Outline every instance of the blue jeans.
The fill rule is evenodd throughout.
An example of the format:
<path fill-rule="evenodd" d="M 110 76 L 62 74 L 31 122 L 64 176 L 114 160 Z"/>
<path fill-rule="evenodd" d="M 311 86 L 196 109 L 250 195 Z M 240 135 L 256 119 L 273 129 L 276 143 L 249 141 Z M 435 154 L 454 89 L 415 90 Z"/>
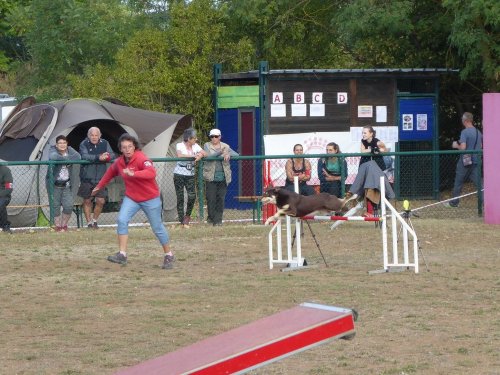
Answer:
<path fill-rule="evenodd" d="M 480 196 L 479 192 L 482 188 L 482 184 L 481 180 L 480 171 L 477 164 L 473 164 L 468 166 L 464 166 L 461 157 L 460 157 L 457 164 L 456 172 L 452 196 L 455 197 L 459 196 L 461 194 L 462 188 L 465 182 L 469 179 L 473 182 L 476 187 L 478 191 L 478 196 Z M 455 199 L 448 202 L 453 206 L 458 206 L 459 202 L 459 199 Z"/>
<path fill-rule="evenodd" d="M 128 235 L 128 225 L 133 216 L 141 209 L 147 216 L 152 229 L 162 246 L 169 243 L 169 235 L 163 224 L 161 215 L 162 211 L 162 205 L 160 197 L 154 198 L 153 199 L 141 202 L 136 202 L 127 197 L 124 197 L 119 213 L 117 221 L 118 228 L 116 232 L 120 235 Z"/>

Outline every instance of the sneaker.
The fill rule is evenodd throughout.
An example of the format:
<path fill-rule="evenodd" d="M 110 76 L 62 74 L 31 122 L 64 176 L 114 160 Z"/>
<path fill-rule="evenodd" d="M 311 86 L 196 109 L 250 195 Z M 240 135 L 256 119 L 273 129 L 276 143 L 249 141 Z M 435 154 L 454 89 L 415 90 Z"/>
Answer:
<path fill-rule="evenodd" d="M 458 206 L 458 204 L 453 204 L 449 202 L 445 202 L 443 205 L 445 206 L 443 207 L 452 208 L 457 208 Z"/>
<path fill-rule="evenodd" d="M 165 255 L 164 260 L 162 267 L 162 269 L 171 269 L 173 268 L 173 264 L 175 261 L 175 257 L 172 255 Z"/>
<path fill-rule="evenodd" d="M 127 257 L 122 254 L 119 252 L 116 253 L 116 254 L 109 256 L 108 256 L 107 260 L 111 262 L 120 264 L 125 265 L 127 262 Z"/>
<path fill-rule="evenodd" d="M 2 227 L 2 232 L 9 234 L 13 234 L 12 229 L 11 231 L 10 227 L 4 227 L 3 229 Z"/>
<path fill-rule="evenodd" d="M 89 222 L 87 226 L 88 229 L 93 229 L 93 223 L 91 222 Z"/>
<path fill-rule="evenodd" d="M 99 229 L 99 227 L 96 221 L 94 221 L 93 224 L 93 229 Z"/>

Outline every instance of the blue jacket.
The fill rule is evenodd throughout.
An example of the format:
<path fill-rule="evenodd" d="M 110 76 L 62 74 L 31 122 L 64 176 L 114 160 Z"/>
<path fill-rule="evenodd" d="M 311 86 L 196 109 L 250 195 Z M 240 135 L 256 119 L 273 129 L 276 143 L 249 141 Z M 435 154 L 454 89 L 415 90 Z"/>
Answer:
<path fill-rule="evenodd" d="M 80 166 L 80 178 L 81 182 L 89 182 L 95 184 L 97 184 L 103 176 L 107 169 L 107 163 L 114 159 L 116 157 L 111 147 L 107 141 L 101 138 L 97 144 L 93 145 L 87 137 L 80 144 L 79 148 L 82 160 L 87 160 L 93 164 L 85 164 Z M 100 161 L 99 156 L 106 152 L 110 153 L 110 160 L 106 161 Z"/>

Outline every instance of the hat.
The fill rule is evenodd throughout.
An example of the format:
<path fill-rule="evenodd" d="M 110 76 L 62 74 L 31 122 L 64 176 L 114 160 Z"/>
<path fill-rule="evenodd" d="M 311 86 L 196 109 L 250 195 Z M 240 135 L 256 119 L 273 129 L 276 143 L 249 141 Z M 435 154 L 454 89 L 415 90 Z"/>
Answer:
<path fill-rule="evenodd" d="M 218 129 L 212 129 L 209 134 L 209 136 L 213 136 L 213 135 L 217 136 L 221 136 L 221 131 Z"/>

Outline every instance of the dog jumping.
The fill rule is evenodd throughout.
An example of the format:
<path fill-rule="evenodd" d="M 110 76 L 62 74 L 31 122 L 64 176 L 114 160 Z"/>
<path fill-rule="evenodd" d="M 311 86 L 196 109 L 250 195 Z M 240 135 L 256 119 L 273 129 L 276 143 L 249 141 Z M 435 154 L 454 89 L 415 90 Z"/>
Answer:
<path fill-rule="evenodd" d="M 282 187 L 272 187 L 265 190 L 261 202 L 264 204 L 274 203 L 278 209 L 275 215 L 271 216 L 266 220 L 265 225 L 268 225 L 272 222 L 278 220 L 280 216 L 286 216 L 301 217 L 314 214 L 328 212 L 340 212 L 348 201 L 353 198 L 341 199 L 333 195 L 326 193 L 322 193 L 309 196 L 304 196 L 288 190 Z"/>

